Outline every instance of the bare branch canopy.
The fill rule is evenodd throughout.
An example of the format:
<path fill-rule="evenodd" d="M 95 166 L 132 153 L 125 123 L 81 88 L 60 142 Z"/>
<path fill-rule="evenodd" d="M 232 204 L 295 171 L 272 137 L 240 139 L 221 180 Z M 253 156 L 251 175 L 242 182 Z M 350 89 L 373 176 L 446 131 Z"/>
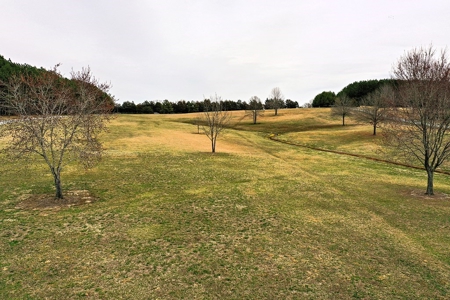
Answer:
<path fill-rule="evenodd" d="M 37 75 L 30 75 L 24 74 L 12 76 L 9 81 L 1 83 L 5 92 L 2 96 L 5 108 L 10 114 L 15 115 L 16 119 L 1 126 L 3 134 L 10 136 L 6 151 L 16 158 L 26 155 L 37 155 L 45 161 L 53 176 L 57 198 L 63 198 L 61 183 L 61 172 L 68 161 L 76 160 L 86 167 L 90 166 L 101 158 L 102 149 L 98 136 L 105 128 L 105 121 L 109 119 L 109 114 L 115 105 L 108 93 L 109 89 L 109 84 L 99 82 L 92 74 L 89 68 L 85 68 L 78 72 L 72 71 L 70 80 L 63 78 L 56 68 Z"/>

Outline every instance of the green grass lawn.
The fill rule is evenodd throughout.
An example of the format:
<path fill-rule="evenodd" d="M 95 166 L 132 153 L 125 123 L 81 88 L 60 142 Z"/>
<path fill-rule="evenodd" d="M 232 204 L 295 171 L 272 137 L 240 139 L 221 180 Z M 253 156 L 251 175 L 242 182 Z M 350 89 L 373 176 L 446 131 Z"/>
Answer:
<path fill-rule="evenodd" d="M 196 115 L 165 116 L 161 115 L 134 116 L 120 115 L 111 122 L 108 133 L 103 137 L 106 150 L 104 160 L 93 169 L 86 171 L 70 164 L 63 173 L 63 190 L 88 190 L 98 198 L 98 202 L 69 208 L 32 210 L 18 209 L 18 204 L 29 194 L 53 193 L 52 177 L 39 161 L 27 166 L 18 162 L 12 163 L 1 156 L 3 168 L 0 177 L 0 299 L 357 299 L 444 299 L 450 297 L 450 199 L 445 196 L 450 193 L 449 177 L 441 174 L 435 174 L 436 197 L 424 197 L 426 172 L 368 160 L 277 143 L 266 138 L 271 133 L 278 133 L 279 137 L 331 149 L 344 149 L 352 139 L 366 155 L 375 147 L 369 127 L 353 124 L 344 134 L 324 109 L 279 110 L 280 117 L 272 117 L 268 111 L 256 126 L 236 113 L 232 128 L 219 138 L 216 154 L 212 155 L 207 137 L 196 133 L 197 127 L 189 124 Z M 360 139 L 348 133 L 367 129 L 368 137 Z"/>

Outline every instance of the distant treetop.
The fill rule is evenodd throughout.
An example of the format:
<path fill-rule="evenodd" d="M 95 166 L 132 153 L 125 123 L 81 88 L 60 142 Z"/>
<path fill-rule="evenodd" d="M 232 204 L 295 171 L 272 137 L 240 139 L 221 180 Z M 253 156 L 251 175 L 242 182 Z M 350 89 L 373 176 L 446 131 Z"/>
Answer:
<path fill-rule="evenodd" d="M 354 100 L 358 105 L 364 97 L 373 92 L 377 90 L 382 86 L 386 84 L 394 84 L 396 80 L 388 79 L 382 79 L 380 80 L 372 80 L 356 81 L 348 85 L 341 90 L 337 95 L 338 97 L 345 94 L 350 98 Z"/>
<path fill-rule="evenodd" d="M 334 92 L 329 91 L 325 91 L 321 93 L 317 95 L 316 95 L 312 103 L 312 107 L 329 107 L 333 105 L 334 105 L 336 96 Z"/>

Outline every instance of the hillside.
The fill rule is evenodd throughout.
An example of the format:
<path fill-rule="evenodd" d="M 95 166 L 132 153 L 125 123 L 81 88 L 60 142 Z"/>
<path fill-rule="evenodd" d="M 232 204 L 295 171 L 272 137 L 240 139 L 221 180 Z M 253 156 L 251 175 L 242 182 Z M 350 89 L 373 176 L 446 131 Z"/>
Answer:
<path fill-rule="evenodd" d="M 50 71 L 43 68 L 39 68 L 26 64 L 22 64 L 13 62 L 9 59 L 5 59 L 4 57 L 0 55 L 0 115 L 8 114 L 6 108 L 2 105 L 6 98 L 2 98 L 2 94 L 6 91 L 6 89 L 1 82 L 8 82 L 9 78 L 14 75 L 23 74 L 30 76 L 38 76 L 44 72 L 48 72 Z M 102 93 L 104 95 L 101 97 L 107 97 L 111 103 L 112 106 L 114 106 L 114 101 L 113 96 Z M 77 85 L 76 81 L 71 80 L 64 78 L 72 87 Z"/>
<path fill-rule="evenodd" d="M 89 204 L 66 207 L 23 207 L 24 201 L 34 194 L 53 193 L 51 178 L 42 163 L 17 164 L 0 155 L 3 167 L 0 177 L 0 217 L 2 228 L 0 239 L 0 299 L 70 299 L 79 298 L 102 299 L 120 298 L 131 299 L 421 299 L 449 298 L 450 294 L 450 229 L 449 225 L 450 205 L 448 175 L 435 174 L 436 197 L 425 197 L 426 173 L 420 170 L 343 155 L 274 142 L 267 137 L 272 134 L 283 140 L 330 149 L 360 152 L 369 155 L 380 155 L 369 126 L 350 123 L 345 128 L 329 116 L 329 109 L 294 109 L 280 111 L 278 118 L 267 112 L 255 126 L 239 112 L 234 114 L 232 127 L 219 138 L 216 154 L 212 156 L 208 139 L 193 125 L 196 115 L 118 115 L 110 124 L 108 133 L 103 136 L 106 157 L 96 168 L 87 171 L 73 165 L 63 172 L 64 189 L 73 191 L 88 190 L 94 197 Z"/>

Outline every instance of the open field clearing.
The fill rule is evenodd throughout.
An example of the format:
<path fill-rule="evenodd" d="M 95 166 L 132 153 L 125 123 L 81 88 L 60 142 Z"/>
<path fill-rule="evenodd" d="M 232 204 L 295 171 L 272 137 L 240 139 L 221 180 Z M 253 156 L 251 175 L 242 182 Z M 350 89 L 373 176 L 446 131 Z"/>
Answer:
<path fill-rule="evenodd" d="M 267 137 L 277 133 L 279 138 L 322 148 L 376 155 L 379 145 L 375 143 L 369 127 L 351 123 L 343 129 L 338 120 L 330 119 L 327 109 L 280 110 L 277 118 L 268 110 L 255 126 L 239 112 L 234 114 L 232 127 L 219 137 L 216 154 L 210 154 L 210 141 L 193 126 L 196 115 L 118 115 L 110 124 L 108 133 L 103 136 L 105 158 L 91 171 L 70 164 L 62 174 L 63 191 L 91 192 L 90 202 L 78 206 L 31 209 L 20 205 L 31 194 L 54 193 L 51 175 L 40 162 L 27 163 L 11 162 L 1 155 L 0 192 L 0 299 L 449 299 L 450 293 L 450 193 L 449 175 L 435 174 L 435 197 L 425 197 L 426 173 L 419 170 L 274 142 Z"/>

